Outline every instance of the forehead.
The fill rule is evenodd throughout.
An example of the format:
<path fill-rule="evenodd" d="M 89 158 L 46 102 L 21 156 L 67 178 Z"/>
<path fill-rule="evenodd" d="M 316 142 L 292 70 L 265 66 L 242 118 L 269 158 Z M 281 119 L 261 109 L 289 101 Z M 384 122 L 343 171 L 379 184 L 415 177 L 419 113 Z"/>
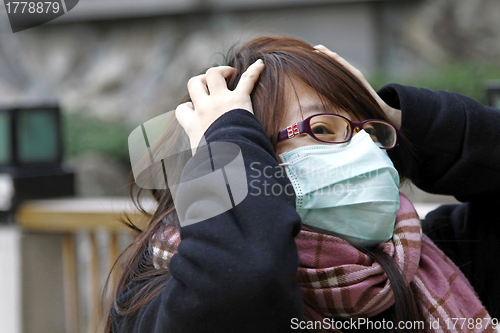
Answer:
<path fill-rule="evenodd" d="M 321 113 L 334 113 L 346 116 L 350 119 L 349 115 L 343 110 L 335 106 L 312 88 L 301 81 L 294 79 L 288 79 L 285 84 L 285 92 L 286 108 L 285 113 L 280 125 L 280 128 L 284 128 L 292 124 L 300 121 L 314 114 Z"/>

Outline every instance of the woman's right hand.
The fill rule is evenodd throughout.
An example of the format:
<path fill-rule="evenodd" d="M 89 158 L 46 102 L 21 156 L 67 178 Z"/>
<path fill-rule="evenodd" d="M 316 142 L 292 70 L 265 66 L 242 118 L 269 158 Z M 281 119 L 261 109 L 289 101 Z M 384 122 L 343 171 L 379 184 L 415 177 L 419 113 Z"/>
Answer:
<path fill-rule="evenodd" d="M 242 75 L 235 89 L 230 91 L 226 84 L 226 79 L 235 74 L 237 69 L 227 66 L 220 66 L 211 68 L 204 74 L 196 76 L 190 79 L 188 83 L 188 91 L 192 101 L 179 105 L 175 112 L 177 119 L 188 135 L 190 140 L 192 149 L 194 154 L 203 135 L 213 122 L 225 113 L 234 109 L 245 109 L 253 114 L 253 110 L 250 96 L 255 84 L 264 68 L 264 62 L 260 59 L 247 68 L 247 69 Z"/>
<path fill-rule="evenodd" d="M 402 118 L 401 110 L 396 109 L 391 107 L 386 103 L 380 97 L 371 86 L 361 72 L 344 59 L 334 52 L 322 45 L 318 45 L 313 47 L 318 51 L 323 53 L 339 62 L 342 65 L 364 84 L 365 86 L 388 117 L 391 123 L 399 130 L 401 126 L 401 116 Z"/>

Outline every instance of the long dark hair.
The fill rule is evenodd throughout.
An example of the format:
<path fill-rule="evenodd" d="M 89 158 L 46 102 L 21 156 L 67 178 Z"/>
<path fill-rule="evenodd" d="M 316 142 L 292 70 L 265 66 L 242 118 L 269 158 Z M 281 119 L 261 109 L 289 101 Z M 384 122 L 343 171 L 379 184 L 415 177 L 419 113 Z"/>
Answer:
<path fill-rule="evenodd" d="M 244 71 L 259 58 L 265 62 L 265 68 L 255 85 L 251 97 L 254 113 L 271 139 L 272 144 L 276 148 L 276 136 L 286 112 L 285 82 L 290 79 L 298 80 L 317 92 L 322 101 L 346 111 L 360 119 L 372 118 L 389 120 L 381 108 L 362 83 L 339 63 L 325 54 L 317 51 L 310 45 L 303 41 L 289 37 L 259 37 L 231 50 L 222 64 L 236 68 L 238 73 L 227 80 L 228 89 L 234 89 Z M 158 203 L 158 208 L 151 216 L 140 205 L 139 199 L 145 190 L 132 186 L 131 193 L 136 204 L 150 220 L 150 224 L 144 230 L 140 230 L 129 221 L 128 225 L 138 233 L 134 241 L 122 255 L 124 261 L 120 277 L 114 293 L 113 310 L 107 319 L 106 332 L 111 332 L 113 316 L 132 314 L 157 296 L 170 278 L 167 268 L 157 269 L 153 266 L 150 241 L 153 234 L 166 223 L 178 226 L 173 199 L 167 185 L 167 190 L 151 190 L 152 194 Z M 370 249 L 362 249 L 370 256 L 382 265 L 390 281 L 396 301 L 389 314 L 391 320 L 415 320 L 423 317 L 419 312 L 415 294 L 409 284 L 404 278 L 395 262 L 387 255 L 381 251 Z M 411 164 L 411 153 L 403 138 L 402 144 L 389 153 L 402 179 L 409 175 Z M 143 287 L 126 302 L 118 303 L 116 300 L 127 284 L 136 281 L 143 281 Z M 188 96 L 184 101 L 190 100 Z"/>

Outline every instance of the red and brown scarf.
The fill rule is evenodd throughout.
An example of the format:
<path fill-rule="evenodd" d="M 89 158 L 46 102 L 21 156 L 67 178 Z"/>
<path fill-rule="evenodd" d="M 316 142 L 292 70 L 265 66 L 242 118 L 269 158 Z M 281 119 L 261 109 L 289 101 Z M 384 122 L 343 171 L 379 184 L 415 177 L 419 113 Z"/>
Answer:
<path fill-rule="evenodd" d="M 304 299 L 305 319 L 319 321 L 328 318 L 372 317 L 384 311 L 394 304 L 394 297 L 386 274 L 380 265 L 367 255 L 340 238 L 315 232 L 304 227 L 296 238 L 300 261 L 297 273 L 297 277 Z M 443 254 L 421 230 L 421 223 L 413 206 L 405 196 L 400 195 L 400 208 L 397 213 L 393 238 L 389 241 L 378 245 L 379 248 L 393 258 L 403 273 L 404 277 L 414 285 L 419 293 L 421 311 L 426 319 L 426 330 L 434 332 L 495 332 L 490 316 L 477 297 L 468 281 L 455 264 Z M 155 268 L 166 268 L 180 241 L 180 234 L 176 227 L 166 224 L 152 237 L 151 244 Z M 475 324 L 468 325 L 473 319 Z M 438 321 L 439 328 L 435 327 Z"/>

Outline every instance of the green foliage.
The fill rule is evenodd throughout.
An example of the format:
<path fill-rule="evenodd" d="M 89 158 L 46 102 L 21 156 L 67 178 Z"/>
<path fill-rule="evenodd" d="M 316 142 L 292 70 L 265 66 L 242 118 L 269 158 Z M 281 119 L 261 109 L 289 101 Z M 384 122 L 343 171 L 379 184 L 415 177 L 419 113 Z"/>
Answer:
<path fill-rule="evenodd" d="M 443 90 L 455 92 L 474 98 L 484 104 L 487 104 L 486 89 L 488 81 L 500 80 L 500 63 L 478 62 L 457 62 L 439 66 L 423 71 L 417 75 L 407 76 L 391 76 L 378 73 L 368 78 L 371 85 L 377 90 L 385 84 L 392 83 L 428 88 L 434 90 Z"/>
<path fill-rule="evenodd" d="M 85 116 L 78 114 L 69 114 L 63 114 L 63 130 L 65 149 L 65 156 L 72 157 L 91 151 L 115 158 L 126 165 L 130 163 L 128 155 L 128 136 L 132 130 L 122 121 L 106 121 L 95 117 Z"/>

